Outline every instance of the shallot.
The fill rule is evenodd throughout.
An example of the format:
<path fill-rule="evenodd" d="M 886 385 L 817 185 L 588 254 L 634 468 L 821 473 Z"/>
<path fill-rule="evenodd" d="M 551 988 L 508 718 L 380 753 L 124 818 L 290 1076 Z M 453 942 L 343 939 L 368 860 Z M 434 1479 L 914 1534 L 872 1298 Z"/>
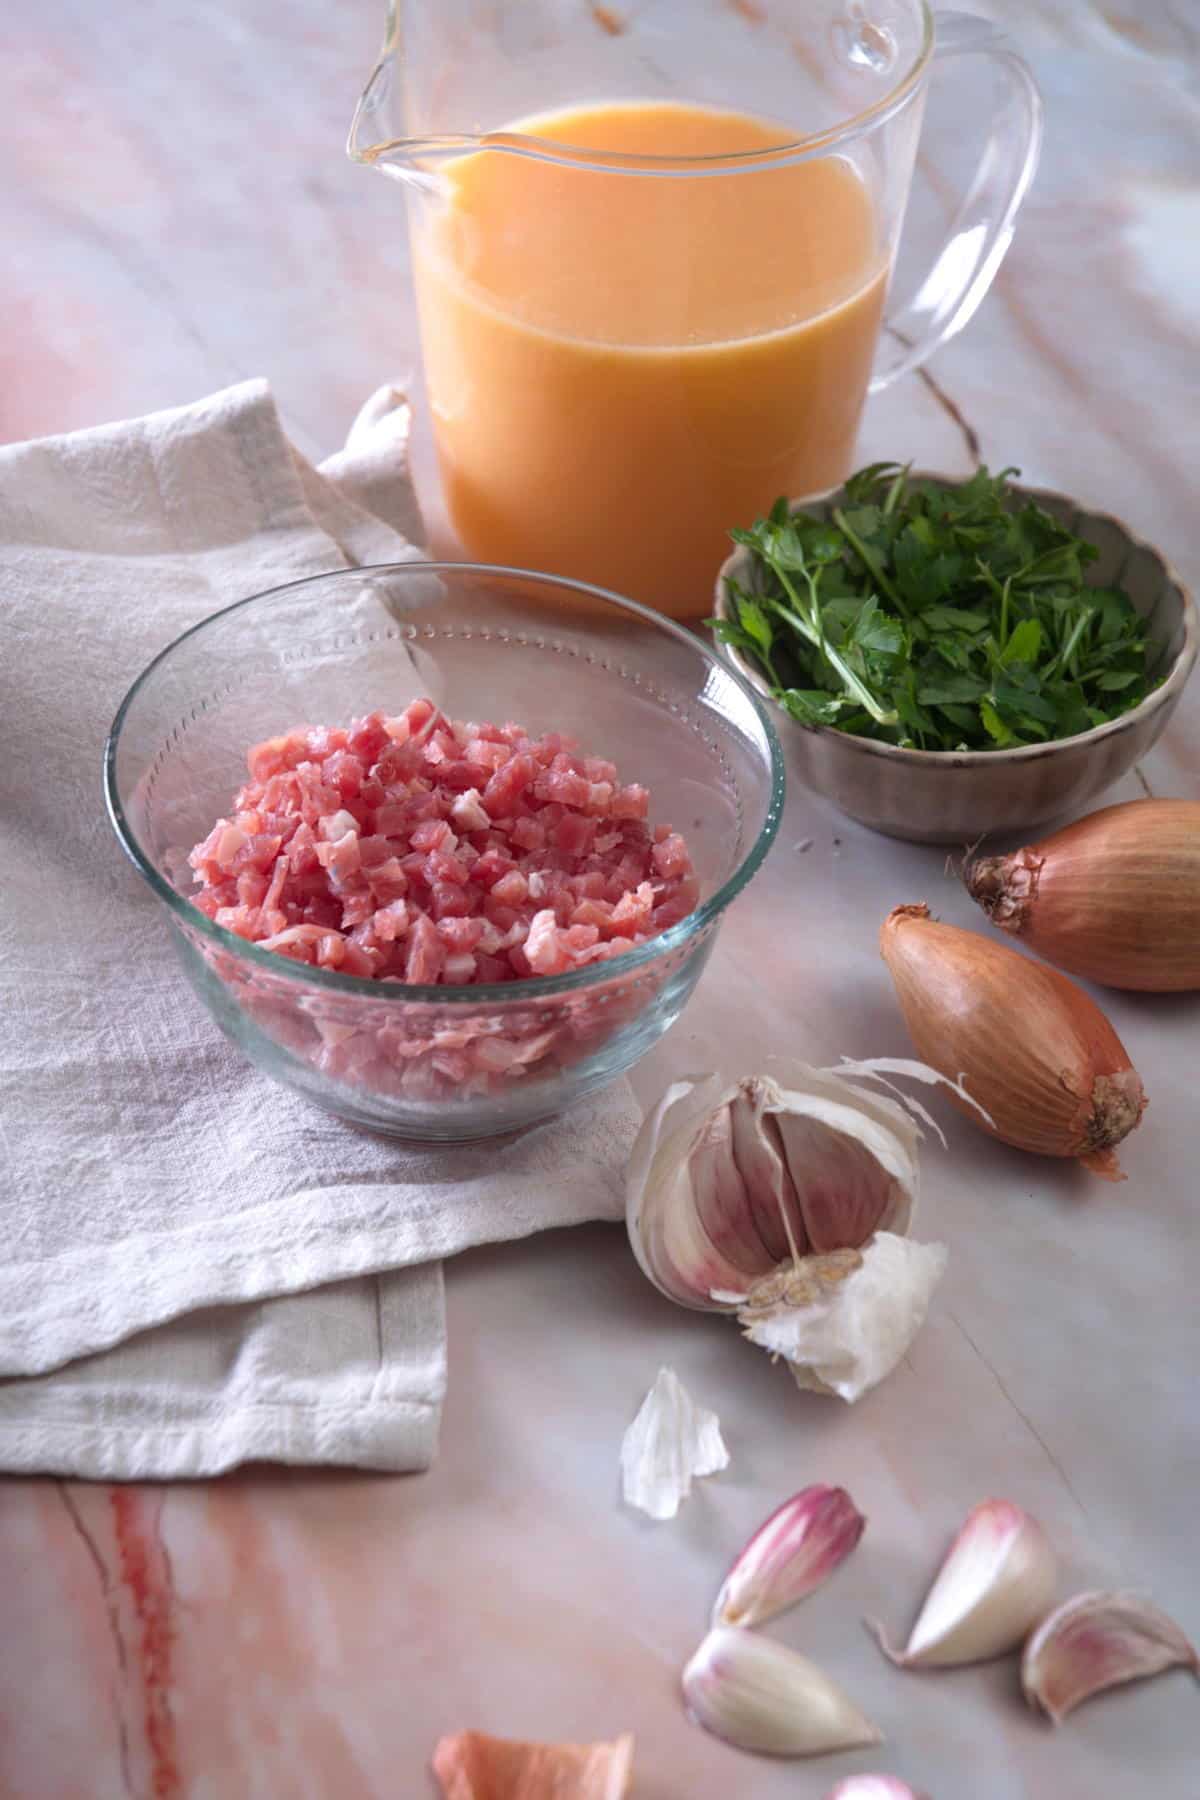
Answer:
<path fill-rule="evenodd" d="M 914 1046 L 923 1060 L 957 1083 L 950 1097 L 999 1140 L 1034 1153 L 1074 1158 L 1107 1180 L 1124 1179 L 1114 1149 L 1139 1123 L 1147 1101 L 1142 1083 L 1112 1025 L 1096 1004 L 1067 977 L 983 936 L 932 920 L 924 904 L 894 908 L 881 929 L 881 951 L 890 971 Z M 978 1104 L 972 1111 L 965 1104 L 963 1091 Z"/>
<path fill-rule="evenodd" d="M 997 926 L 1017 937 L 1049 961 L 1077 975 L 1117 988 L 1162 992 L 1200 989 L 1200 802 L 1146 798 L 1103 809 L 1034 844 L 1002 856 L 975 857 L 963 872 L 966 888 Z"/>

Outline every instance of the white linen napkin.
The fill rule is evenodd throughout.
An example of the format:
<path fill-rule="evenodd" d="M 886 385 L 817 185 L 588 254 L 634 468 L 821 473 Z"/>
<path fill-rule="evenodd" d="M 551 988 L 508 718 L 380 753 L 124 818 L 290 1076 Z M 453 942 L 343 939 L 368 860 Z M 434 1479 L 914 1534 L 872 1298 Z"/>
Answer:
<path fill-rule="evenodd" d="M 266 383 L 247 382 L 193 405 L 115 426 L 0 449 L 0 1404 L 0 1468 L 118 1479 L 208 1475 L 250 1458 L 414 1470 L 432 1460 L 447 1371 L 440 1258 L 471 1245 L 621 1213 L 621 1173 L 637 1124 L 637 1107 L 624 1081 L 557 1123 L 497 1143 L 439 1150 L 403 1146 L 341 1124 L 253 1072 L 188 992 L 157 904 L 122 857 L 105 817 L 98 776 L 103 739 L 122 694 L 154 654 L 190 624 L 236 598 L 312 572 L 416 556 L 421 526 L 407 466 L 408 407 L 396 389 L 383 389 L 364 406 L 343 451 L 316 470 L 287 441 Z"/>

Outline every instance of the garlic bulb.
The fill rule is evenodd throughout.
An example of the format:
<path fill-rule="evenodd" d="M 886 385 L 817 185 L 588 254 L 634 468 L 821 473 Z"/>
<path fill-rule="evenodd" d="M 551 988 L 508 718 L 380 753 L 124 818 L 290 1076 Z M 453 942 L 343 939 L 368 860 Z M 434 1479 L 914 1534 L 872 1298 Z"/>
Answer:
<path fill-rule="evenodd" d="M 918 1186 L 917 1127 L 900 1106 L 830 1072 L 793 1064 L 783 1085 L 771 1076 L 753 1075 L 729 1085 L 716 1076 L 673 1084 L 642 1126 L 627 1174 L 628 1225 L 635 1254 L 649 1278 L 679 1304 L 710 1310 L 713 1289 L 742 1291 L 791 1255 L 862 1246 L 878 1228 L 906 1232 Z"/>
<path fill-rule="evenodd" d="M 902 1654 L 890 1650 L 878 1626 L 872 1626 L 889 1659 L 904 1667 L 948 1667 L 994 1659 L 1018 1648 L 1052 1601 L 1056 1580 L 1056 1558 L 1040 1525 L 1019 1507 L 1004 1500 L 988 1500 L 974 1508 L 959 1531 L 928 1594 Z"/>
<path fill-rule="evenodd" d="M 1106 1179 L 1124 1179 L 1114 1149 L 1138 1124 L 1147 1103 L 1142 1084 L 1111 1024 L 1092 1000 L 1069 979 L 984 936 L 932 920 L 925 905 L 894 908 L 881 929 L 881 946 L 916 1050 L 932 1067 L 962 1080 L 951 1096 L 964 1106 L 962 1088 L 987 1112 L 975 1121 L 1006 1143 L 1038 1154 L 1075 1158 Z"/>
<path fill-rule="evenodd" d="M 1200 1656 L 1173 1619 L 1134 1592 L 1090 1592 L 1075 1596 L 1046 1617 L 1025 1646 L 1021 1668 L 1022 1690 L 1030 1706 L 1043 1710 L 1056 1725 L 1074 1708 L 1098 1692 L 1179 1666 L 1187 1667 L 1200 1679 Z"/>
<path fill-rule="evenodd" d="M 682 1688 L 689 1713 L 703 1728 L 738 1748 L 783 1756 L 815 1755 L 878 1744 L 882 1736 L 849 1699 L 814 1663 L 782 1644 L 735 1627 L 721 1626 L 710 1631 L 682 1673 Z"/>
<path fill-rule="evenodd" d="M 672 1300 L 696 1309 L 737 1313 L 750 1340 L 787 1359 L 800 1385 L 854 1399 L 894 1368 L 917 1330 L 946 1256 L 943 1250 L 904 1243 L 918 1190 L 918 1146 L 924 1109 L 903 1095 L 903 1105 L 861 1084 L 896 1074 L 934 1083 L 946 1079 L 919 1063 L 886 1059 L 823 1071 L 797 1062 L 729 1084 L 714 1076 L 676 1082 L 645 1120 L 627 1173 L 627 1223 L 631 1244 L 644 1273 Z"/>
<path fill-rule="evenodd" d="M 827 1579 L 856 1546 L 867 1523 L 844 1489 L 817 1485 L 802 1490 L 777 1509 L 756 1532 L 735 1561 L 719 1591 L 712 1623 L 750 1627 L 763 1623 L 810 1594 Z"/>
<path fill-rule="evenodd" d="M 695 1404 L 673 1370 L 663 1366 L 623 1439 L 621 1449 L 622 1492 L 625 1502 L 657 1520 L 673 1518 L 691 1489 L 693 1479 L 716 1473 L 728 1466 L 729 1457 L 715 1412 Z"/>
<path fill-rule="evenodd" d="M 1040 956 L 1072 973 L 1117 988 L 1161 992 L 1200 989 L 1200 801 L 1145 799 L 1101 809 L 1039 842 L 1004 856 L 975 857 L 963 872 L 966 888 L 997 926 L 1019 938 Z"/>

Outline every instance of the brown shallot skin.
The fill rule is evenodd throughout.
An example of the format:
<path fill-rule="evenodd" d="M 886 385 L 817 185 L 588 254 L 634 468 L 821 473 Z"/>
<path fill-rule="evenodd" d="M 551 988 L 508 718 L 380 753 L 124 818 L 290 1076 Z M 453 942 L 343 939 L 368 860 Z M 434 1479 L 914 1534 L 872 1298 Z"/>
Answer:
<path fill-rule="evenodd" d="M 917 1055 L 951 1080 L 959 1079 L 990 1120 L 954 1093 L 950 1096 L 975 1123 L 1010 1145 L 1038 1154 L 1075 1158 L 1107 1180 L 1124 1179 L 1114 1149 L 1140 1121 L 1146 1102 L 1143 1086 L 1118 1036 L 1100 1008 L 1068 978 L 984 936 L 933 920 L 926 906 L 898 906 L 882 925 L 880 942 Z"/>
<path fill-rule="evenodd" d="M 1107 807 L 1034 844 L 1005 856 L 975 857 L 963 871 L 966 888 L 996 925 L 1057 966 L 1096 982 L 1121 989 L 1155 992 L 1200 990 L 1200 802 L 1150 798 Z"/>

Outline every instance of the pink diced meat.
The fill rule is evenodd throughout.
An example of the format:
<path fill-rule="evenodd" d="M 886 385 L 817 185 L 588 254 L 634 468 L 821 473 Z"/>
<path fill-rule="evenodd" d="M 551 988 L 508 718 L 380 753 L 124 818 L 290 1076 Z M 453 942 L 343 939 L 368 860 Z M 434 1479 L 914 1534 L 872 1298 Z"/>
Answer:
<path fill-rule="evenodd" d="M 649 789 L 620 782 L 614 762 L 578 753 L 573 739 L 554 732 L 535 739 L 520 723 L 454 722 L 423 698 L 395 716 L 375 712 L 344 727 L 298 727 L 249 750 L 246 780 L 230 811 L 190 853 L 198 908 L 221 926 L 286 958 L 355 976 L 404 985 L 474 985 L 550 976 L 623 954 L 687 916 L 699 899 L 699 886 L 684 838 L 667 825 L 649 826 Z M 357 1030 L 317 1037 L 319 1067 L 342 1078 L 385 1083 L 386 1091 L 428 1093 L 461 1083 L 470 1092 L 522 1076 L 563 1032 L 558 1026 L 503 1036 L 474 1019 L 456 1044 Z"/>
<path fill-rule="evenodd" d="M 649 793 L 645 787 L 635 784 L 617 789 L 612 796 L 609 807 L 609 815 L 614 819 L 626 819 L 641 820 L 647 818 L 649 799 Z"/>
<path fill-rule="evenodd" d="M 445 964 L 446 952 L 433 921 L 427 915 L 421 914 L 413 921 L 408 936 L 404 973 L 405 980 L 410 983 L 427 985 L 436 982 Z"/>
<path fill-rule="evenodd" d="M 570 956 L 562 942 L 554 910 L 544 910 L 535 914 L 530 923 L 524 946 L 525 955 L 534 974 L 544 976 L 558 975 L 570 966 Z"/>
<path fill-rule="evenodd" d="M 681 877 L 691 872 L 691 860 L 684 839 L 677 833 L 672 833 L 654 844 L 651 857 L 656 873 L 665 880 Z"/>

